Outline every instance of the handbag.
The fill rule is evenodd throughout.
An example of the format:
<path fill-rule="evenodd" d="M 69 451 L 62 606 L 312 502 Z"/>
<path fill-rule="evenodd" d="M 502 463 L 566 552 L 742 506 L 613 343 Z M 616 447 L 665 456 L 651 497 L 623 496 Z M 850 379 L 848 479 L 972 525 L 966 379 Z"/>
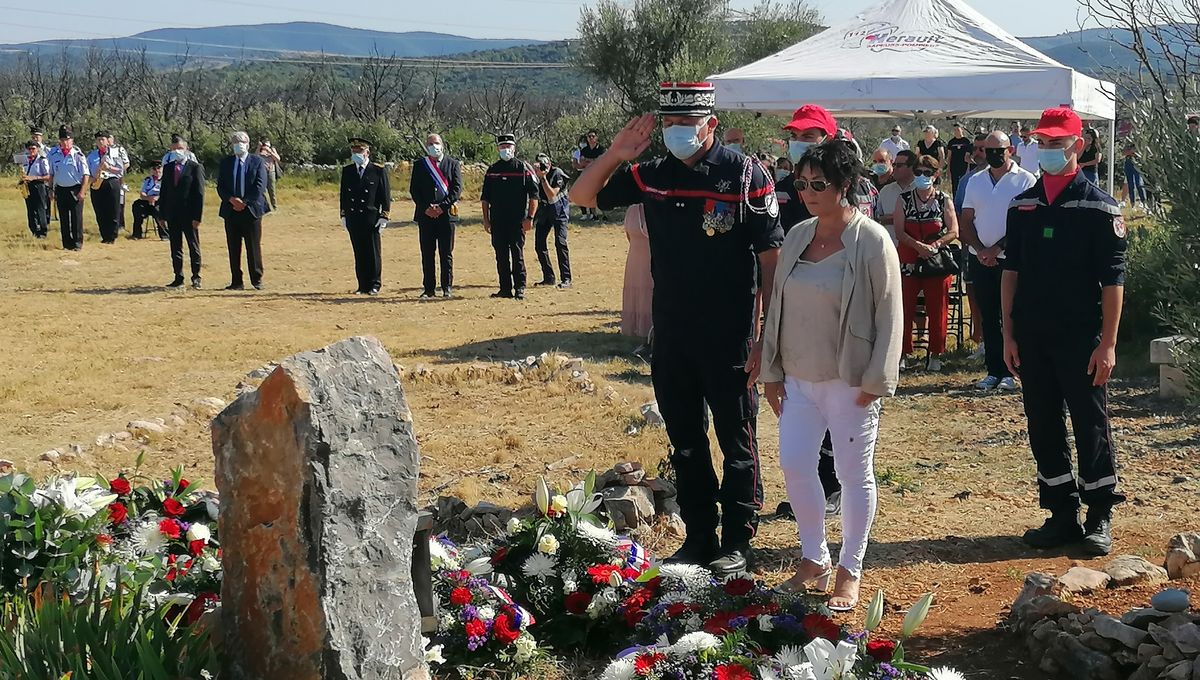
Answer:
<path fill-rule="evenodd" d="M 936 253 L 928 258 L 921 258 L 915 263 L 911 265 L 911 276 L 936 278 L 958 275 L 961 271 L 960 261 L 961 255 L 961 246 L 957 244 L 948 244 L 940 247 Z"/>

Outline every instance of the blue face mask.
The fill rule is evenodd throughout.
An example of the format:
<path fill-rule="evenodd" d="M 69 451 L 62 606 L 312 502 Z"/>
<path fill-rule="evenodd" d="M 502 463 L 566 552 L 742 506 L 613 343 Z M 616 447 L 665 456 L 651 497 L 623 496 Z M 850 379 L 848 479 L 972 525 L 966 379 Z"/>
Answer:
<path fill-rule="evenodd" d="M 792 162 L 795 163 L 799 162 L 801 158 L 814 144 L 811 142 L 796 140 L 789 140 L 789 156 Z"/>
<path fill-rule="evenodd" d="M 360 153 L 352 153 L 352 159 L 353 163 L 360 166 L 364 166 L 367 162 L 367 158 L 364 154 Z"/>
<path fill-rule="evenodd" d="M 735 151 L 739 153 L 745 153 L 743 147 L 742 143 L 731 143 L 726 145 L 726 148 Z"/>
<path fill-rule="evenodd" d="M 933 188 L 933 178 L 921 175 L 915 177 L 914 182 L 914 187 L 921 190 Z"/>
<path fill-rule="evenodd" d="M 441 158 L 442 154 L 442 144 L 430 144 L 426 146 L 426 150 L 428 155 L 436 158 Z"/>
<path fill-rule="evenodd" d="M 883 163 L 877 163 L 872 166 L 872 172 L 877 176 L 882 176 L 887 174 L 888 170 L 888 166 Z"/>
<path fill-rule="evenodd" d="M 179 150 L 171 150 L 168 155 L 168 162 L 182 161 L 186 159 L 186 152 Z"/>
<path fill-rule="evenodd" d="M 510 147 L 500 148 L 498 154 L 500 159 L 505 161 L 509 161 L 513 159 L 515 155 L 515 150 Z"/>
<path fill-rule="evenodd" d="M 674 125 L 663 129 L 664 144 L 673 155 L 682 161 L 694 156 L 703 146 L 703 142 L 699 139 L 699 130 L 706 125 L 707 119 L 698 126 Z"/>
<path fill-rule="evenodd" d="M 1045 149 L 1039 148 L 1038 153 L 1038 159 L 1040 167 L 1047 173 L 1053 175 L 1058 175 L 1065 169 L 1069 162 L 1069 158 L 1066 149 Z"/>
<path fill-rule="evenodd" d="M 785 178 L 791 173 L 788 169 L 779 168 L 775 170 L 775 178 L 777 182 L 781 181 Z"/>
<path fill-rule="evenodd" d="M 232 145 L 232 151 L 234 155 L 240 156 L 244 156 L 247 152 L 247 148 L 246 144 L 238 142 Z"/>

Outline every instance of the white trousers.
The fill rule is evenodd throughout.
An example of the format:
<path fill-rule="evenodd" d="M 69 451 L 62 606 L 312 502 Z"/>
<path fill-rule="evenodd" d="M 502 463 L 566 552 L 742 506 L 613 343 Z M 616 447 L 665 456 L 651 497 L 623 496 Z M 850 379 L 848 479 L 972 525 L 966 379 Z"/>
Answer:
<path fill-rule="evenodd" d="M 861 391 L 840 380 L 813 383 L 788 377 L 785 381 L 786 397 L 780 422 L 779 448 L 781 465 L 791 506 L 795 515 L 804 559 L 820 564 L 831 562 L 825 531 L 825 497 L 818 474 L 820 450 L 826 430 L 831 433 L 836 473 L 842 487 L 843 541 L 839 565 L 856 577 L 861 576 L 863 560 L 877 505 L 877 489 L 873 466 L 873 456 L 878 433 L 881 399 L 865 408 L 854 403 Z"/>

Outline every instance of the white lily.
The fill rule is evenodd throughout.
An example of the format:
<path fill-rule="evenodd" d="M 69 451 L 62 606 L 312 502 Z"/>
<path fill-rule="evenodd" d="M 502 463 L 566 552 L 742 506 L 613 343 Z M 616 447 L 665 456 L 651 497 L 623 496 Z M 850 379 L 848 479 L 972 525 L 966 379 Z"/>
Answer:
<path fill-rule="evenodd" d="M 902 624 L 901 639 L 906 639 L 912 635 L 920 626 L 924 621 L 930 609 L 933 599 L 933 593 L 931 592 L 924 595 L 910 608 Z"/>
<path fill-rule="evenodd" d="M 785 677 L 789 680 L 817 680 L 813 665 L 808 663 L 801 664 L 789 667 L 785 671 Z M 851 674 L 843 677 L 850 678 L 854 678 Z"/>
<path fill-rule="evenodd" d="M 589 496 L 581 485 L 577 485 L 566 493 L 566 507 L 569 514 L 573 516 L 586 515 L 592 514 L 602 504 L 602 495 L 594 493 Z"/>
<path fill-rule="evenodd" d="M 535 500 L 536 506 L 541 514 L 545 515 L 548 513 L 550 501 L 550 492 L 544 477 L 541 477 L 535 490 Z"/>
<path fill-rule="evenodd" d="M 463 568 L 473 576 L 481 576 L 491 573 L 493 569 L 490 558 L 485 557 L 481 557 L 468 562 Z"/>
<path fill-rule="evenodd" d="M 884 610 L 884 594 L 882 590 L 878 590 L 876 594 L 873 598 L 868 608 L 864 626 L 865 631 L 872 632 L 878 628 L 882 621 Z"/>
<path fill-rule="evenodd" d="M 857 645 L 844 641 L 839 642 L 836 646 L 831 642 L 822 638 L 817 638 L 804 647 L 805 655 L 812 666 L 812 670 L 816 680 L 857 680 L 852 670 L 857 659 L 858 649 Z"/>

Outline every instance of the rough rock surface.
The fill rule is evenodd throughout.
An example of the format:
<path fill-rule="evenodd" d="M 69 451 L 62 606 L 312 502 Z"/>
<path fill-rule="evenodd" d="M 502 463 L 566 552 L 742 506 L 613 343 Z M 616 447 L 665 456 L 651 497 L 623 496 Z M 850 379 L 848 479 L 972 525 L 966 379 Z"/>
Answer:
<path fill-rule="evenodd" d="M 1132 555 L 1124 555 L 1116 558 L 1107 564 L 1103 570 L 1111 577 L 1110 587 L 1121 587 L 1144 583 L 1156 584 L 1166 582 L 1168 578 L 1167 572 L 1162 567 L 1155 565 L 1140 557 Z"/>
<path fill-rule="evenodd" d="M 1187 578 L 1196 574 L 1200 574 L 1200 533 L 1184 533 L 1172 537 L 1169 542 L 1166 558 L 1166 569 L 1171 579 Z"/>
<path fill-rule="evenodd" d="M 1069 593 L 1083 593 L 1104 589 L 1112 579 L 1107 573 L 1083 567 L 1073 567 L 1058 579 L 1063 591 Z"/>
<path fill-rule="evenodd" d="M 243 395 L 213 421 L 216 483 L 221 495 L 220 531 L 225 555 L 222 601 L 226 680 L 388 680 L 428 678 L 420 642 L 420 621 L 411 578 L 411 554 L 417 518 L 416 499 L 419 457 L 410 414 L 396 369 L 383 347 L 373 338 L 351 338 L 325 348 L 292 356 L 266 377 L 257 390 Z"/>

